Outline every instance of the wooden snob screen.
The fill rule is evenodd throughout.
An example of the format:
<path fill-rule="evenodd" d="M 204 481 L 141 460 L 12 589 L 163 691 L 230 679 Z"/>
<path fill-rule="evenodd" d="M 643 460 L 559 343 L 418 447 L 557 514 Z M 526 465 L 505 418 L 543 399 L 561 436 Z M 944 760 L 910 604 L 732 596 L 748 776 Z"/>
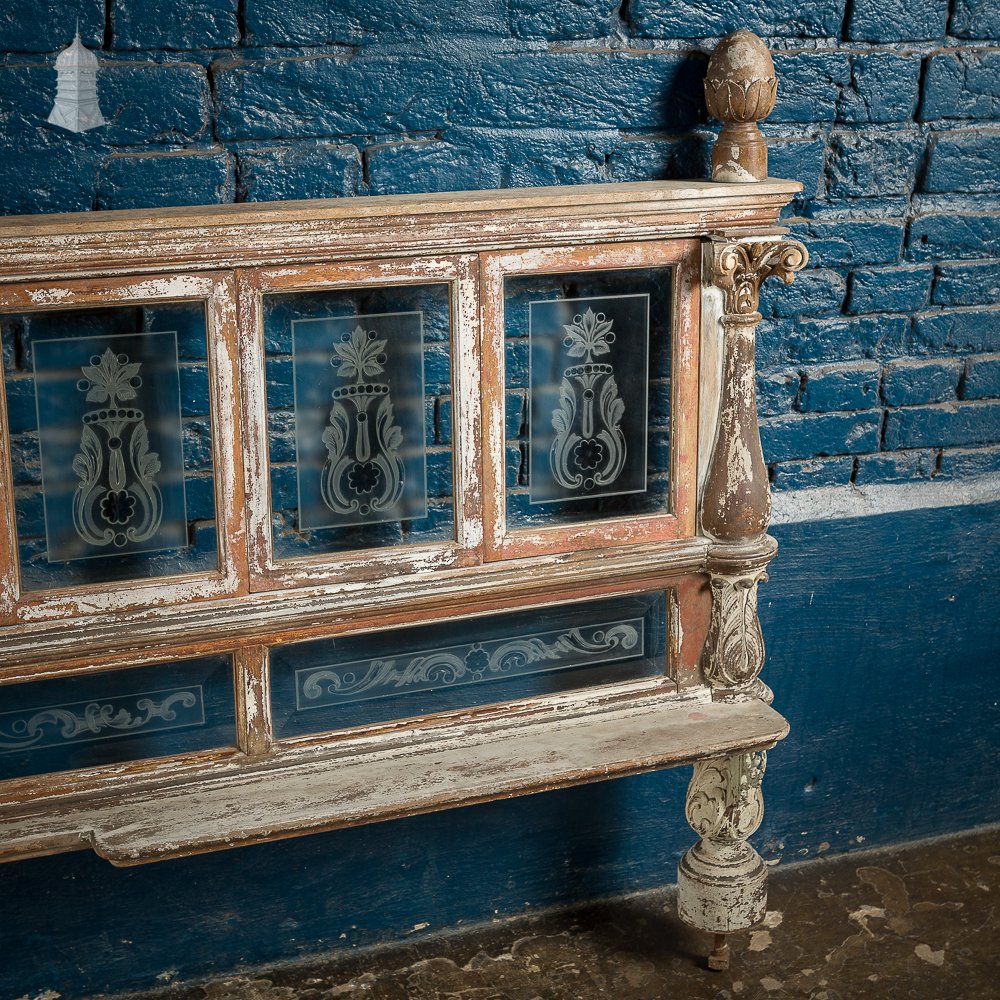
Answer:
<path fill-rule="evenodd" d="M 657 183 L 4 220 L 0 225 L 0 332 L 3 342 L 3 401 L 0 410 L 0 859 L 88 847 L 120 865 L 427 811 L 699 760 L 747 769 L 785 733 L 746 646 L 735 663 L 725 649 L 736 600 L 741 622 L 755 624 L 755 589 L 774 545 L 730 510 L 756 481 L 752 341 L 758 282 L 772 272 L 789 278 L 805 258 L 772 227 L 796 183 L 767 181 L 747 184 Z M 732 539 L 701 527 L 708 512 L 734 525 Z"/>

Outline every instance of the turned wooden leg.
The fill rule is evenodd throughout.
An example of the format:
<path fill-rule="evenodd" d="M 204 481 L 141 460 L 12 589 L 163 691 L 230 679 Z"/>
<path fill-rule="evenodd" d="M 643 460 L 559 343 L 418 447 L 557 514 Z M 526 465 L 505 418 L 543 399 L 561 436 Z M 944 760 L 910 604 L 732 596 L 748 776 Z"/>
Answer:
<path fill-rule="evenodd" d="M 759 827 L 763 814 L 761 784 L 766 764 L 765 752 L 750 752 L 696 763 L 686 802 L 686 819 L 702 839 L 683 856 L 678 866 L 678 907 L 680 918 L 691 926 L 715 934 L 714 948 L 707 962 L 710 969 L 726 969 L 729 965 L 729 948 L 724 935 L 751 927 L 763 918 L 766 905 L 766 868 L 760 856 L 746 840 Z"/>

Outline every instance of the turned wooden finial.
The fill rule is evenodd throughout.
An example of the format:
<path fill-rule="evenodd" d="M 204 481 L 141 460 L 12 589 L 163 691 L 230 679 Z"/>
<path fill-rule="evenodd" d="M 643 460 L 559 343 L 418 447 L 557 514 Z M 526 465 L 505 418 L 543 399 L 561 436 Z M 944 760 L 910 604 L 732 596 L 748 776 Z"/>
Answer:
<path fill-rule="evenodd" d="M 731 182 L 759 181 L 767 178 L 767 145 L 756 123 L 771 114 L 775 103 L 777 82 L 771 54 L 758 36 L 743 28 L 725 36 L 716 48 L 710 60 L 704 84 L 706 103 L 710 114 L 724 123 L 712 152 L 712 181 Z"/>

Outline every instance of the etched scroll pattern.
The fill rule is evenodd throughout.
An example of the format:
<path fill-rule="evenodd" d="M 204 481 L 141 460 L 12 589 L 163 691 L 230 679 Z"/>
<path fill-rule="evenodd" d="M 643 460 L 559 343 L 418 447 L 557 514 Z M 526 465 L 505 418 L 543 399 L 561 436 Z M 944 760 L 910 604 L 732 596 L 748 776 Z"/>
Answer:
<path fill-rule="evenodd" d="M 191 689 L 166 692 L 158 699 L 146 694 L 128 699 L 100 699 L 88 702 L 50 707 L 30 713 L 6 713 L 0 717 L 0 753 L 130 734 L 152 726 L 159 730 L 204 724 L 201 686 Z M 183 716 L 178 715 L 178 708 L 189 710 Z"/>
<path fill-rule="evenodd" d="M 605 663 L 642 654 L 644 638 L 642 619 L 499 640 L 478 642 L 431 651 L 405 659 L 374 659 L 333 667 L 306 669 L 297 672 L 298 708 L 318 707 L 368 698 L 450 686 L 535 672 L 539 668 L 562 669 L 590 662 Z"/>

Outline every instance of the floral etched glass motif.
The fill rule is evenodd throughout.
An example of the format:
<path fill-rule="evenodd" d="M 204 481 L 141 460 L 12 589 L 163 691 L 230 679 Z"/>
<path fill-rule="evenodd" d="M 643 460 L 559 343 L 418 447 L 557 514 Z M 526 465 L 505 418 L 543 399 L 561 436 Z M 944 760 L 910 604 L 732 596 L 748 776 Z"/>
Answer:
<path fill-rule="evenodd" d="M 422 313 L 408 312 L 294 321 L 293 342 L 299 526 L 301 530 L 423 518 L 427 511 L 423 416 Z"/>
<path fill-rule="evenodd" d="M 48 562 L 56 562 L 182 548 L 188 544 L 176 332 L 44 340 L 34 343 L 33 353 Z"/>
<path fill-rule="evenodd" d="M 668 511 L 670 456 L 670 350 L 672 338 L 672 267 L 655 267 L 548 275 L 524 275 L 505 278 L 505 347 L 507 434 L 506 504 L 508 525 L 514 529 Z"/>
<path fill-rule="evenodd" d="M 645 491 L 647 433 L 646 429 L 649 295 L 620 296 L 530 302 L 530 356 L 531 400 L 529 497 L 532 504 L 582 497 L 597 497 Z"/>

